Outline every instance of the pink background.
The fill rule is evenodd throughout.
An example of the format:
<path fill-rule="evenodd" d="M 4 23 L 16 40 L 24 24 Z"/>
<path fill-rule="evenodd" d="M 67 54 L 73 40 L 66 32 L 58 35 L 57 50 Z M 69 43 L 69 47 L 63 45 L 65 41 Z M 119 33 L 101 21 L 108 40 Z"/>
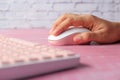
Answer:
<path fill-rule="evenodd" d="M 81 55 L 80 65 L 76 68 L 63 71 L 52 73 L 40 76 L 37 76 L 29 78 L 27 79 L 34 80 L 120 80 L 120 47 L 120 43 L 116 43 L 114 44 L 100 45 L 96 44 L 90 45 L 80 45 L 62 46 L 53 46 L 56 47 L 69 50 Z M 11 37 L 14 37 L 23 39 L 31 41 L 36 42 L 47 45 L 51 46 L 47 41 L 48 33 L 48 29 L 21 29 L 17 30 L 0 30 L 0 33 L 7 35 Z"/>

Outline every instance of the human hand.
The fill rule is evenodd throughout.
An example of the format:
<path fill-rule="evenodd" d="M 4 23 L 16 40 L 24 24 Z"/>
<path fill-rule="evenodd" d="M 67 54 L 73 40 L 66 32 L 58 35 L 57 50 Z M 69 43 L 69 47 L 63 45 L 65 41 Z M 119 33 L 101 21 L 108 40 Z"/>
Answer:
<path fill-rule="evenodd" d="M 110 43 L 115 42 L 119 40 L 120 40 L 120 23 L 115 22 L 111 22 L 100 18 L 89 14 L 84 14 L 80 15 L 76 14 L 65 14 L 61 16 L 59 16 L 61 17 L 57 19 L 53 25 L 53 26 L 50 31 L 50 34 L 57 35 L 58 35 L 69 28 L 71 26 L 80 27 L 84 27 L 90 30 L 90 32 L 85 32 L 75 35 L 73 39 L 75 43 L 80 44 L 86 43 L 92 41 L 98 42 L 101 43 Z"/>

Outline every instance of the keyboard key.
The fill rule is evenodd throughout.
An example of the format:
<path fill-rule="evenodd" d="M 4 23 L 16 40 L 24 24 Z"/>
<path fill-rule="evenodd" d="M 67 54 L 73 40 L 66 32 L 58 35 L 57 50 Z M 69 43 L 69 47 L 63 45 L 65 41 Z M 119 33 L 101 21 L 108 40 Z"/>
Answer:
<path fill-rule="evenodd" d="M 80 56 L 69 51 L 56 48 L 31 42 L 15 38 L 11 38 L 6 36 L 0 35 L 0 80 L 17 79 L 23 77 L 28 77 L 32 75 L 30 74 L 35 75 L 42 74 L 55 71 L 61 70 L 77 66 L 79 63 Z M 22 73 L 21 72 L 22 69 L 24 72 L 24 74 Z M 11 72 L 15 74 L 16 75 L 12 75 Z M 5 76 L 8 75 L 10 76 Z"/>

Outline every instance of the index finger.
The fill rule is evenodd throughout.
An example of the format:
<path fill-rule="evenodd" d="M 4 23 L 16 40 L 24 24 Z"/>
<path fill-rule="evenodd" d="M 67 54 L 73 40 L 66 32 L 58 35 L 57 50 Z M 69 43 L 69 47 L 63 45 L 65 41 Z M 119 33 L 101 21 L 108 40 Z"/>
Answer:
<path fill-rule="evenodd" d="M 66 18 L 63 16 L 62 16 L 56 20 L 53 24 L 53 27 L 51 28 L 49 33 L 51 34 L 59 24 L 63 22 Z"/>
<path fill-rule="evenodd" d="M 59 35 L 61 32 L 65 31 L 68 27 L 72 26 L 72 23 L 69 21 L 72 21 L 68 18 L 66 19 L 60 24 L 59 24 L 51 34 L 55 35 Z"/>

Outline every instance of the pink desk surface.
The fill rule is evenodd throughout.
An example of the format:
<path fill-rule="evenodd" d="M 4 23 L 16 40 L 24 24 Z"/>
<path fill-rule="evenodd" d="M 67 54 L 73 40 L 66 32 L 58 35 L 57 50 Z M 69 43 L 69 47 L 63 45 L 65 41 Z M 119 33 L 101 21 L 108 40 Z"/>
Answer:
<path fill-rule="evenodd" d="M 120 80 L 120 43 L 114 43 L 116 44 L 102 45 L 83 45 L 65 46 L 53 46 L 56 47 L 69 50 L 81 55 L 80 66 L 76 68 L 68 70 L 52 73 L 40 76 L 38 76 L 32 77 L 27 79 L 32 80 Z M 23 30 L 25 29 L 21 29 L 19 30 L 0 30 L 0 33 L 3 34 L 13 37 L 19 38 L 31 41 L 36 42 L 47 45 L 49 45 L 48 41 L 47 43 L 48 29 L 29 29 Z"/>

